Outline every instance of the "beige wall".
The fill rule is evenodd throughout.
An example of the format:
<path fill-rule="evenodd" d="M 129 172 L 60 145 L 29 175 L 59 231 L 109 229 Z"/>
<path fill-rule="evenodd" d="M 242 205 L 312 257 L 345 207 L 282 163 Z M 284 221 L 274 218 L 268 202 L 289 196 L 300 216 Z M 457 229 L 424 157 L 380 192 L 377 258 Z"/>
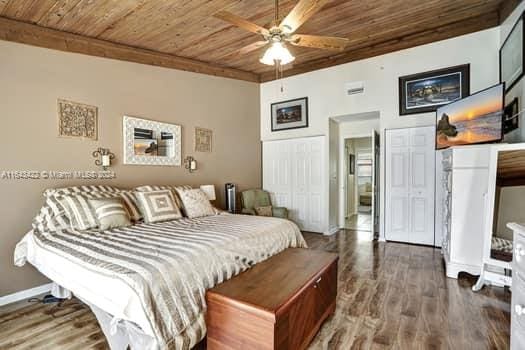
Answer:
<path fill-rule="evenodd" d="M 501 191 L 499 200 L 499 204 L 496 235 L 513 241 L 513 234 L 512 230 L 505 226 L 512 222 L 521 223 L 525 222 L 525 186 L 512 186 L 510 187 L 501 187 Z"/>
<path fill-rule="evenodd" d="M 257 84 L 137 64 L 67 53 L 0 41 L 0 109 L 2 135 L 0 139 L 0 170 L 98 170 L 90 153 L 98 147 L 109 147 L 117 156 L 115 167 L 110 168 L 117 173 L 117 179 L 108 182 L 114 185 L 129 187 L 142 184 L 215 184 L 219 197 L 218 203 L 222 205 L 224 182 L 235 182 L 240 189 L 261 186 L 261 161 L 259 107 L 259 88 Z M 42 192 L 45 188 L 85 183 L 98 183 L 94 181 L 0 180 L 0 277 L 0 296 L 47 283 L 46 279 L 30 266 L 19 268 L 13 266 L 13 250 L 15 245 L 30 228 L 31 221 L 42 204 Z M 192 155 L 198 160 L 199 170 L 191 175 L 182 167 L 134 166 L 122 164 L 122 118 L 124 114 L 183 125 L 183 156 Z M 99 141 L 82 141 L 57 137 L 57 122 L 56 103 L 57 97 L 99 106 Z M 214 132 L 213 153 L 198 153 L 193 151 L 194 126 L 210 128 Z"/>

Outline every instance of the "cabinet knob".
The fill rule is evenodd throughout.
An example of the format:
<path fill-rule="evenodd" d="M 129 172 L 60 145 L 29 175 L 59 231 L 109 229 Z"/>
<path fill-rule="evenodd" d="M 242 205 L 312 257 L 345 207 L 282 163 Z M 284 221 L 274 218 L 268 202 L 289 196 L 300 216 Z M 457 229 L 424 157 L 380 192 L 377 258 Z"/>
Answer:
<path fill-rule="evenodd" d="M 518 244 L 515 249 L 515 257 L 517 262 L 521 261 L 522 257 L 525 256 L 525 251 L 522 246 L 521 244 Z"/>
<path fill-rule="evenodd" d="M 319 283 L 321 282 L 322 278 L 323 277 L 320 277 L 315 281 L 314 288 L 317 288 Z"/>
<path fill-rule="evenodd" d="M 518 316 L 520 316 L 524 314 L 525 313 L 525 309 L 522 305 L 516 304 L 515 307 L 515 311 Z"/>

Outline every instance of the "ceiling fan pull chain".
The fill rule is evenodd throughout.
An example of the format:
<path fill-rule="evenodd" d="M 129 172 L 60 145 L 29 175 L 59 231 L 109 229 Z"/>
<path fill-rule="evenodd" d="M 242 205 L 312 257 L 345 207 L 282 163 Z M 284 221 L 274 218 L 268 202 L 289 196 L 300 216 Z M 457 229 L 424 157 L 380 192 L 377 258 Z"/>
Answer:
<path fill-rule="evenodd" d="M 279 22 L 279 1 L 277 0 L 275 0 L 275 26 L 277 26 Z"/>

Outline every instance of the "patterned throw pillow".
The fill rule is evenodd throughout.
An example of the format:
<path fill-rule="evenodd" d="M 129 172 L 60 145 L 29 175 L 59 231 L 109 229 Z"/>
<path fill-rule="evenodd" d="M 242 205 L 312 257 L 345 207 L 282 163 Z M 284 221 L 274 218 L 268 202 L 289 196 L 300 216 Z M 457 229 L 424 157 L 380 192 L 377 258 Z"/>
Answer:
<path fill-rule="evenodd" d="M 46 189 L 43 194 L 45 198 L 45 202 L 37 215 L 32 222 L 33 229 L 42 232 L 54 232 L 60 230 L 64 230 L 72 228 L 72 224 L 69 218 L 70 217 L 67 203 L 63 197 L 74 195 L 82 195 L 88 199 L 107 198 L 122 196 L 126 203 L 135 203 L 127 206 L 129 216 L 134 221 L 138 221 L 142 218 L 141 214 L 136 205 L 136 201 L 132 192 L 123 190 L 113 186 L 95 185 L 87 186 L 76 186 L 60 188 L 54 188 Z"/>
<path fill-rule="evenodd" d="M 140 192 L 136 192 L 136 196 L 143 216 L 146 223 L 151 223 L 172 220 L 181 218 L 182 214 L 176 204 L 174 196 L 171 190 L 160 190 L 158 191 Z"/>
<path fill-rule="evenodd" d="M 118 193 L 122 191 L 122 190 L 118 188 L 113 186 L 97 185 L 87 185 L 83 186 L 75 186 L 60 188 L 49 188 L 44 191 L 44 197 L 48 198 L 49 197 L 56 197 L 68 195 L 75 195 L 79 194 L 81 195 L 90 194 L 95 192 L 106 193 Z"/>
<path fill-rule="evenodd" d="M 76 194 L 78 195 L 67 195 L 58 200 L 59 202 L 65 210 L 67 216 L 73 229 L 82 230 L 86 230 L 96 228 L 98 224 L 94 214 L 86 196 Z"/>
<path fill-rule="evenodd" d="M 184 209 L 185 213 L 188 218 L 195 218 L 199 217 L 217 215 L 214 209 L 206 195 L 201 189 L 177 189 L 177 192 L 183 204 Z"/>
<path fill-rule="evenodd" d="M 128 214 L 130 219 L 135 222 L 139 221 L 143 218 L 141 213 L 138 207 L 138 202 L 135 193 L 130 191 L 123 191 L 117 194 L 122 198 L 124 205 L 125 208 Z"/>
<path fill-rule="evenodd" d="M 264 206 L 262 207 L 256 207 L 255 210 L 258 216 L 266 216 L 270 217 L 273 215 L 272 212 L 272 206 Z"/>
<path fill-rule="evenodd" d="M 177 190 L 180 189 L 191 189 L 191 186 L 185 185 L 181 186 L 167 185 L 145 185 L 134 188 L 134 191 L 141 192 L 147 192 L 163 190 L 171 190 L 174 196 L 177 207 L 181 210 L 182 214 L 186 214 L 184 212 L 183 204 L 178 195 Z"/>
<path fill-rule="evenodd" d="M 119 227 L 130 226 L 131 224 L 129 217 L 122 198 L 114 197 L 116 198 L 93 199 L 89 199 L 88 201 L 94 211 L 100 229 L 105 230 Z"/>

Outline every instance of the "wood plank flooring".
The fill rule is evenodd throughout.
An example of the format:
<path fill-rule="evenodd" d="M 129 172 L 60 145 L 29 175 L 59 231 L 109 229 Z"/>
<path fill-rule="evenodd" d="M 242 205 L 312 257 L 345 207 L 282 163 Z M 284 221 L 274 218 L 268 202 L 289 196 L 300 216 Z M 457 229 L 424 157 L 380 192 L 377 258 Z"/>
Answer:
<path fill-rule="evenodd" d="M 469 289 L 475 282 L 475 278 L 463 273 L 458 280 L 446 278 L 440 252 L 433 248 L 394 243 L 372 242 L 369 232 L 343 230 L 330 237 L 309 233 L 304 234 L 311 248 L 336 252 L 340 255 L 338 299 L 336 313 L 324 325 L 312 343 L 310 349 L 508 349 L 510 326 L 510 292 L 501 288 L 485 287 L 480 293 L 474 293 Z M 33 304 L 16 309 L 11 308 L 0 308 L 0 349 L 109 349 L 91 311 L 76 300 L 70 300 L 60 308 L 51 305 Z M 204 343 L 197 348 L 205 349 Z"/>

